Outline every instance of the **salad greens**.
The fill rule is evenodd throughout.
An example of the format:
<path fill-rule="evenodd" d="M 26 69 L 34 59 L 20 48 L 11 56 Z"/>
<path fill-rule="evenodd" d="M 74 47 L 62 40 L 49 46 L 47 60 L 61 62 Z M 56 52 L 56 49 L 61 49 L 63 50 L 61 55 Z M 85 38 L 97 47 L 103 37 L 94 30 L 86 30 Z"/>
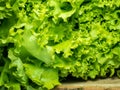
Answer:
<path fill-rule="evenodd" d="M 86 80 L 90 78 L 93 79 L 97 77 L 111 77 L 116 74 L 120 78 L 120 1 L 118 0 L 0 0 L 0 89 L 3 90 L 7 88 L 9 90 L 49 90 L 53 88 L 57 85 L 60 85 L 61 78 L 64 78 L 71 74 L 74 77 L 81 78 Z"/>

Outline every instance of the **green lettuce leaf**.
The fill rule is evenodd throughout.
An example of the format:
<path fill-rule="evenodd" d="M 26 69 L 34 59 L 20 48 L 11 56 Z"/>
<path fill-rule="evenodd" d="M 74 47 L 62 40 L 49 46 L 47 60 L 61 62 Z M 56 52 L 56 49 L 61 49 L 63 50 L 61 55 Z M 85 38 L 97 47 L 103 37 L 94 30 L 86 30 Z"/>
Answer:
<path fill-rule="evenodd" d="M 48 89 L 49 89 L 53 88 L 55 85 L 59 85 L 60 84 L 58 80 L 58 71 L 54 69 L 48 68 L 40 67 L 30 64 L 24 64 L 25 70 L 27 75 L 32 81 L 38 85 L 42 86 L 43 84 L 43 88 L 44 87 Z"/>

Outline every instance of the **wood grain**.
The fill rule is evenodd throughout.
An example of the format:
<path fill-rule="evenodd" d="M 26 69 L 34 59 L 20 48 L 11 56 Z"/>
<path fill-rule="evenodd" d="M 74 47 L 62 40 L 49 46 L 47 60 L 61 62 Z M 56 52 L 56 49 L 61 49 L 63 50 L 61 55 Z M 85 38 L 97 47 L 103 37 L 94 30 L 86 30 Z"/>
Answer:
<path fill-rule="evenodd" d="M 91 80 L 85 81 L 79 82 L 81 81 L 74 82 L 76 81 L 71 82 L 73 81 L 69 82 L 64 82 L 60 85 L 56 87 L 54 87 L 56 88 L 52 90 L 120 90 L 120 79 L 116 78 L 112 79 L 114 78 L 106 78 L 108 79 L 103 79 L 93 80 L 95 81 Z"/>

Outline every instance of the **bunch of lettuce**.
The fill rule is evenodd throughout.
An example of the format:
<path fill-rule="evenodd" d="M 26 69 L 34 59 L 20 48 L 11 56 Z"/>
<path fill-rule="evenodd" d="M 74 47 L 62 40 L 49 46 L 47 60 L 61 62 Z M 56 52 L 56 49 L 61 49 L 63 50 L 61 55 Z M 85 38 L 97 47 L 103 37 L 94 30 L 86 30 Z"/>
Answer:
<path fill-rule="evenodd" d="M 118 0 L 0 0 L 0 89 L 5 90 L 3 89 L 14 90 L 49 90 L 60 84 L 60 79 L 69 76 L 67 75 L 72 75 L 73 77 L 82 78 L 86 80 L 89 78 L 94 79 L 97 77 L 111 77 L 116 74 L 120 78 L 120 1 Z"/>

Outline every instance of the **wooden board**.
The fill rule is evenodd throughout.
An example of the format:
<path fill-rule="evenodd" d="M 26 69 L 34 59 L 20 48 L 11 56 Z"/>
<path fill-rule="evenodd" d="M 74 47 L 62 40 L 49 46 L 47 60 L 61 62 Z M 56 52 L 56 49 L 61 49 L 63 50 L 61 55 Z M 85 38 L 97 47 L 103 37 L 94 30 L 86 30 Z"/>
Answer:
<path fill-rule="evenodd" d="M 120 79 L 116 78 L 106 78 L 108 79 L 103 79 L 93 80 L 95 81 L 91 80 L 85 81 L 79 82 L 81 81 L 77 82 L 79 81 L 73 82 L 75 81 L 71 82 L 65 82 L 55 88 L 54 90 L 120 90 Z"/>

